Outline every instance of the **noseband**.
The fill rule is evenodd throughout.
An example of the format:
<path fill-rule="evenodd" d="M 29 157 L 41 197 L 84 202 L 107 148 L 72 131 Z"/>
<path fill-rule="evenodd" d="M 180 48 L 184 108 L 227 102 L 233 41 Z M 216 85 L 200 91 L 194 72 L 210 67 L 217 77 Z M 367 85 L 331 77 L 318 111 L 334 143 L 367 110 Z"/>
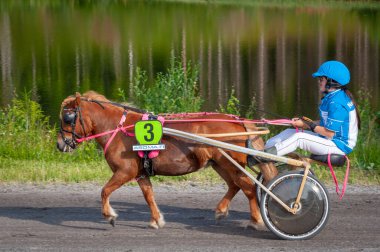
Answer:
<path fill-rule="evenodd" d="M 79 106 L 74 109 L 62 108 L 65 112 L 63 116 L 63 122 L 66 124 L 70 124 L 71 126 L 71 131 L 66 130 L 63 128 L 62 121 L 62 119 L 60 123 L 60 133 L 63 140 L 65 144 L 69 146 L 70 148 L 75 149 L 77 144 L 77 139 L 79 139 L 83 137 L 75 132 L 77 118 L 79 114 L 79 120 L 83 131 L 85 135 L 86 136 L 87 136 L 82 116 L 81 109 Z M 71 134 L 72 136 L 71 138 L 67 138 L 64 136 L 64 132 L 67 133 Z"/>

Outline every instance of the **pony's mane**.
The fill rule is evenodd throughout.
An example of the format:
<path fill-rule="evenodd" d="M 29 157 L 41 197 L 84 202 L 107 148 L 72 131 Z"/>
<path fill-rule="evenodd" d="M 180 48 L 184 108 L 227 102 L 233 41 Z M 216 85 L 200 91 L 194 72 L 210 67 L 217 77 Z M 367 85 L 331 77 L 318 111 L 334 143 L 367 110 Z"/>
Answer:
<path fill-rule="evenodd" d="M 91 90 L 86 92 L 83 95 L 83 97 L 89 100 L 94 100 L 104 102 L 110 102 L 105 96 L 98 93 L 94 91 Z"/>
<path fill-rule="evenodd" d="M 117 103 L 109 100 L 103 95 L 100 94 L 94 91 L 91 90 L 86 92 L 82 96 L 90 101 L 94 101 L 101 102 L 111 103 L 115 105 L 121 107 L 123 106 L 138 110 L 140 109 L 138 108 L 133 104 L 126 102 Z M 119 106 L 120 104 L 121 106 Z"/>
<path fill-rule="evenodd" d="M 66 106 L 75 100 L 75 96 L 72 95 L 68 97 L 62 101 L 61 106 L 61 110 Z"/>
<path fill-rule="evenodd" d="M 133 104 L 126 102 L 120 103 L 122 104 L 115 103 L 107 99 L 104 95 L 100 94 L 95 91 L 90 90 L 90 91 L 85 92 L 81 97 L 89 101 L 104 102 L 113 104 L 117 106 L 120 105 L 119 107 L 123 107 L 124 106 L 129 108 L 135 111 L 144 113 L 144 111 L 143 111 L 138 108 Z M 63 101 L 61 105 L 61 110 L 66 106 L 71 103 L 76 99 L 76 95 L 72 95 L 63 100 Z"/>
<path fill-rule="evenodd" d="M 104 102 L 110 102 L 105 96 L 100 94 L 96 92 L 91 90 L 84 93 L 81 97 L 82 97 L 89 101 L 94 100 Z M 61 108 L 65 107 L 66 106 L 72 102 L 76 99 L 76 96 L 74 95 L 72 95 L 63 100 L 62 105 L 61 103 Z"/>

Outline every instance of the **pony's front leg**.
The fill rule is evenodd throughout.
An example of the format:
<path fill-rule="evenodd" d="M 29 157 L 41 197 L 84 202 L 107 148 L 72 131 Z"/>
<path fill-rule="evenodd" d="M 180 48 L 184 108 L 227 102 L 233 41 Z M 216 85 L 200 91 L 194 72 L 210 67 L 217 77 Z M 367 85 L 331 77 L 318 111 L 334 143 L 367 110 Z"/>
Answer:
<path fill-rule="evenodd" d="M 149 227 L 156 229 L 164 227 L 165 223 L 165 222 L 164 218 L 159 209 L 155 201 L 151 182 L 149 178 L 150 177 L 143 177 L 138 180 L 138 183 L 143 193 L 145 199 L 151 211 L 151 218 L 150 222 Z"/>
<path fill-rule="evenodd" d="M 115 172 L 111 178 L 103 188 L 101 193 L 102 203 L 102 213 L 105 219 L 113 226 L 115 226 L 115 221 L 118 216 L 114 209 L 111 206 L 109 200 L 111 194 L 125 183 L 133 178 L 133 176 L 124 172 L 124 171 L 119 170 Z"/>

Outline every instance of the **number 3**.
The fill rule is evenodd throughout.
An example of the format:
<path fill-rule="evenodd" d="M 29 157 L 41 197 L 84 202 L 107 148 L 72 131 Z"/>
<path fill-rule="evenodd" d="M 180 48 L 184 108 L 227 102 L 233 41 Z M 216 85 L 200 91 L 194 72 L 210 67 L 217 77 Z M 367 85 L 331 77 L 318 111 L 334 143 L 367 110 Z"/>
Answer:
<path fill-rule="evenodd" d="M 144 125 L 144 129 L 146 129 L 146 133 L 148 133 L 144 135 L 144 137 L 145 141 L 150 142 L 154 140 L 153 125 L 149 123 L 147 123 Z M 148 134 L 150 135 L 147 135 Z"/>

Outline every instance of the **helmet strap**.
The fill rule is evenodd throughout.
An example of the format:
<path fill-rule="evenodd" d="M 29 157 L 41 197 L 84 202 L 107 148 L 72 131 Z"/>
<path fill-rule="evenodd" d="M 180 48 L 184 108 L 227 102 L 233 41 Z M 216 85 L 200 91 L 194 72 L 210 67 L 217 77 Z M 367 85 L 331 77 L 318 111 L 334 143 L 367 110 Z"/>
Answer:
<path fill-rule="evenodd" d="M 327 78 L 327 82 L 325 87 L 326 89 L 327 90 L 328 90 L 332 88 L 336 88 L 338 89 L 343 87 L 343 86 L 334 80 L 330 78 Z"/>
<path fill-rule="evenodd" d="M 347 90 L 347 87 L 340 84 L 333 79 L 329 78 L 327 78 L 327 82 L 325 86 L 325 91 L 322 93 L 327 94 L 328 94 L 330 89 L 332 88 L 345 90 L 346 88 Z"/>

